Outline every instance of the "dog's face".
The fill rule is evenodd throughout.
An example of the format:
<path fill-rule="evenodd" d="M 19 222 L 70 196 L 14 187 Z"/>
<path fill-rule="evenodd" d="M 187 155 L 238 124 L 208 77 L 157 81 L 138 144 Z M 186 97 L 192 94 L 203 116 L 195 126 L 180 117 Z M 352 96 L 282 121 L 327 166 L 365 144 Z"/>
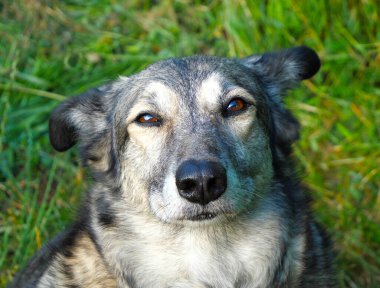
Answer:
<path fill-rule="evenodd" d="M 266 190 L 273 173 L 271 165 L 271 153 L 266 120 L 258 116 L 259 112 L 265 110 L 263 91 L 255 79 L 237 79 L 229 72 L 234 66 L 237 70 L 236 63 L 222 62 L 226 71 L 221 70 L 220 60 L 196 58 L 158 63 L 134 78 L 119 81 L 120 87 L 130 87 L 135 84 L 136 91 L 125 89 L 116 108 L 117 135 L 127 134 L 127 138 L 121 137 L 120 161 L 124 190 L 140 202 L 144 202 L 144 198 L 148 198 L 150 207 L 155 215 L 165 221 L 198 220 L 210 219 L 220 214 L 227 215 L 239 213 L 243 209 L 252 204 L 253 200 Z M 127 105 L 121 105 L 131 98 L 136 98 Z M 249 85 L 243 84 L 249 81 Z"/>
<path fill-rule="evenodd" d="M 67 100 L 56 109 L 50 121 L 50 136 L 53 146 L 60 151 L 66 150 L 80 140 L 83 161 L 91 167 L 96 179 L 106 185 L 115 187 L 125 203 L 141 213 L 151 213 L 161 220 L 167 222 L 212 223 L 214 219 L 230 218 L 253 209 L 257 199 L 265 197 L 273 182 L 275 157 L 282 157 L 289 153 L 290 145 L 298 136 L 298 123 L 282 105 L 281 96 L 298 82 L 314 75 L 319 69 L 319 58 L 313 51 L 305 47 L 299 47 L 278 52 L 249 57 L 242 60 L 200 56 L 162 61 L 129 78 L 123 77 L 111 84 Z"/>

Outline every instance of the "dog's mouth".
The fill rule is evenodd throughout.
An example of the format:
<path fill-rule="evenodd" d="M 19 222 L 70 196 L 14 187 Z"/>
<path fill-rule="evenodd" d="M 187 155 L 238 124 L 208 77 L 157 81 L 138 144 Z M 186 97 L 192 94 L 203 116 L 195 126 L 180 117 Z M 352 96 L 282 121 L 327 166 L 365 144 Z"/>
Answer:
<path fill-rule="evenodd" d="M 210 213 L 202 213 L 195 215 L 187 218 L 187 220 L 194 221 L 204 221 L 211 220 L 217 216 L 216 214 Z"/>

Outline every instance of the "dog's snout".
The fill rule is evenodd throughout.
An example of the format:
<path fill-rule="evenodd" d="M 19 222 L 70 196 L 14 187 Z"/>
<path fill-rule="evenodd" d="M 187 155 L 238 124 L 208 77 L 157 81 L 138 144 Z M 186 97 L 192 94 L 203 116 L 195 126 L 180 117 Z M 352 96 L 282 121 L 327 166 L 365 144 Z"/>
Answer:
<path fill-rule="evenodd" d="M 222 165 L 216 162 L 208 161 L 187 160 L 180 165 L 176 173 L 176 184 L 180 195 L 184 198 L 191 202 L 204 205 L 219 198 L 224 192 L 226 190 L 227 182 L 226 170 Z"/>

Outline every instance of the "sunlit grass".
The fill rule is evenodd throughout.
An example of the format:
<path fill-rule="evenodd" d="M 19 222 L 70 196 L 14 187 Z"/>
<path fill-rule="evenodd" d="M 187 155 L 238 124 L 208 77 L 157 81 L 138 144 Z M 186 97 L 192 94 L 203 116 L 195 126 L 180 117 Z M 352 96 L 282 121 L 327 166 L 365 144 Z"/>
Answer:
<path fill-rule="evenodd" d="M 295 155 L 299 160 L 300 170 L 316 201 L 314 207 L 318 217 L 333 236 L 338 254 L 338 275 L 341 287 L 377 287 L 380 282 L 380 102 L 380 19 L 377 1 L 241 1 L 156 1 L 100 1 L 72 1 L 55 1 L 51 6 L 42 1 L 8 1 L 0 5 L 0 150 L 0 287 L 4 286 L 35 251 L 73 219 L 84 185 L 84 172 L 79 167 L 75 150 L 65 154 L 55 153 L 48 142 L 47 125 L 49 114 L 61 99 L 114 79 L 119 75 L 129 75 L 160 59 L 195 54 L 207 54 L 239 57 L 262 51 L 306 44 L 318 51 L 323 63 L 320 73 L 291 94 L 286 101 L 301 121 L 303 128 L 301 141 L 295 146 Z"/>

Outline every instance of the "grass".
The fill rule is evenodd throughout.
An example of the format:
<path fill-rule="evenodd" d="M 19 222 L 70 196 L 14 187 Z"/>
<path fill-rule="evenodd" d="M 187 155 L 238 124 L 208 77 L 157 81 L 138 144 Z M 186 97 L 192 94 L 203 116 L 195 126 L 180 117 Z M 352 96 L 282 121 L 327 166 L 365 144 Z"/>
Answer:
<path fill-rule="evenodd" d="M 255 52 L 299 45 L 308 45 L 318 51 L 323 63 L 321 72 L 289 96 L 286 101 L 301 121 L 303 127 L 302 138 L 295 148 L 301 171 L 316 201 L 314 206 L 317 216 L 333 236 L 338 254 L 338 279 L 341 287 L 378 287 L 380 283 L 380 86 L 380 12 L 376 0 L 334 1 L 259 0 L 255 1 L 94 1 L 96 0 L 34 1 L 3 1 L 0 5 L 0 215 L 0 287 L 4 286 L 36 250 L 71 221 L 78 205 L 81 191 L 85 189 L 85 172 L 79 167 L 76 150 L 61 154 L 53 151 L 48 141 L 47 126 L 50 111 L 64 98 L 113 79 L 120 75 L 128 75 L 140 70 L 158 59 L 195 54 L 208 54 L 226 56 L 245 56 Z"/>

